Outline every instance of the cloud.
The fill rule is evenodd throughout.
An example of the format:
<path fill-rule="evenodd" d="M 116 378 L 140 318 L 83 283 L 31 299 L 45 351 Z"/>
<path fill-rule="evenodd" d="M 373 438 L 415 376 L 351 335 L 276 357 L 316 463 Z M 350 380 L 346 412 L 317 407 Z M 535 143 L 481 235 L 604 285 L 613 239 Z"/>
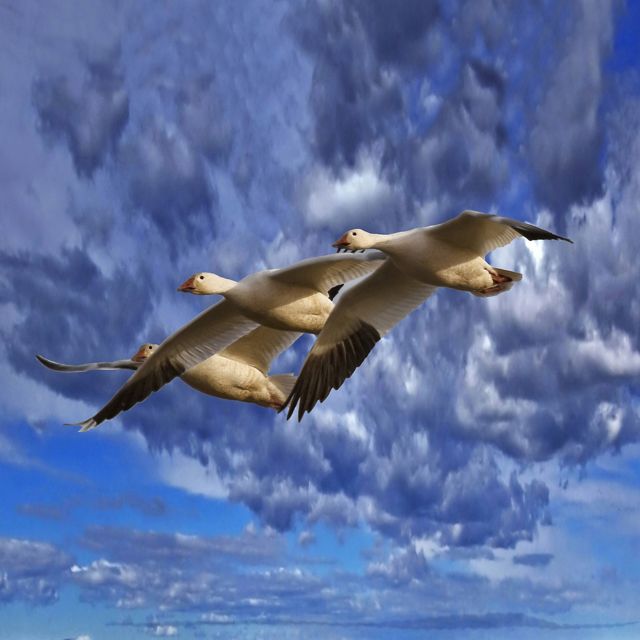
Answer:
<path fill-rule="evenodd" d="M 143 434 L 167 484 L 216 498 L 227 497 L 248 506 L 265 523 L 279 532 L 324 522 L 339 530 L 359 526 L 385 538 L 394 553 L 370 562 L 370 579 L 399 588 L 438 574 L 415 545 L 415 539 L 433 540 L 454 555 L 518 548 L 551 523 L 548 481 L 525 476 L 529 463 L 554 460 L 576 465 L 637 440 L 640 432 L 633 401 L 638 371 L 635 238 L 639 143 L 627 133 L 638 128 L 628 112 L 611 115 L 625 136 L 611 139 L 603 160 L 599 111 L 611 7 L 539 12 L 493 3 L 467 3 L 453 22 L 436 3 L 405 3 L 391 12 L 384 4 L 311 2 L 286 17 L 251 7 L 232 23 L 225 6 L 211 7 L 211 13 L 142 10 L 117 53 L 87 66 L 81 82 L 45 73 L 34 86 L 32 97 L 42 132 L 69 147 L 80 179 L 60 186 L 73 193 L 71 227 L 59 252 L 11 249 L 1 255 L 0 303 L 9 310 L 2 328 L 9 367 L 62 396 L 101 405 L 122 378 L 48 374 L 32 359 L 35 351 L 63 360 L 121 356 L 196 312 L 193 300 L 178 307 L 165 285 L 188 265 L 187 273 L 213 263 L 233 275 L 318 253 L 328 231 L 355 224 L 392 231 L 438 220 L 455 210 L 485 204 L 571 234 L 576 246 L 516 244 L 490 258 L 525 273 L 525 280 L 505 296 L 480 301 L 456 292 L 440 292 L 378 345 L 363 368 L 298 428 L 261 409 L 205 398 L 176 382 L 121 418 L 125 429 Z M 230 541 L 93 529 L 83 539 L 95 557 L 78 566 L 72 577 L 87 597 L 130 608 L 147 602 L 214 608 L 223 586 L 215 584 L 213 555 L 250 561 Z M 326 585 L 314 575 L 278 573 L 268 559 L 273 549 L 250 560 L 264 563 L 283 592 L 289 578 L 310 610 Z M 228 614 L 251 611 L 271 595 L 262 575 L 251 595 Z M 452 579 L 461 592 L 481 593 L 487 583 Z M 570 587 L 551 591 L 560 609 L 571 607 Z M 158 568 L 173 553 L 178 559 L 175 573 L 164 577 Z M 33 514 L 56 516 L 43 504 L 22 507 Z M 161 506 L 123 500 L 122 506 L 162 511 Z M 292 370 L 300 363 L 303 346 L 286 355 Z M 153 65 L 129 53 L 151 47 Z M 520 581 L 512 589 L 524 597 L 534 587 Z M 90 99 L 87 114 L 77 114 L 84 90 Z M 573 72 L 581 57 L 589 64 L 583 77 Z M 93 194 L 100 200 L 96 210 L 82 206 Z M 188 48 L 179 36 L 183 30 L 193 34 Z M 557 29 L 540 38 L 547 21 Z M 522 65 L 531 65 L 530 81 L 522 72 Z M 146 547 L 142 561 L 133 552 Z M 175 597 L 167 583 L 175 577 Z M 200 576 L 198 562 L 210 568 Z"/>
<path fill-rule="evenodd" d="M 603 63 L 611 48 L 613 31 L 613 18 L 612 3 L 606 2 L 595 5 L 583 0 L 572 7 L 574 26 L 572 37 L 566 39 L 559 60 L 555 61 L 551 77 L 545 88 L 545 94 L 534 116 L 534 122 L 527 151 L 536 174 L 535 188 L 540 201 L 563 215 L 571 204 L 588 202 L 602 195 L 603 186 L 603 168 L 602 157 L 604 141 L 603 121 L 598 116 L 604 97 Z"/>
<path fill-rule="evenodd" d="M 65 75 L 40 77 L 33 85 L 33 103 L 38 115 L 40 131 L 47 137 L 64 142 L 70 151 L 76 171 L 80 176 L 91 177 L 104 162 L 108 154 L 113 152 L 124 130 L 129 118 L 129 98 L 123 84 L 123 77 L 119 69 L 119 50 L 101 59 L 87 60 L 83 83 L 79 85 Z"/>
<path fill-rule="evenodd" d="M 142 340 L 137 336 L 151 307 L 150 300 L 151 293 L 142 276 L 119 265 L 109 274 L 105 274 L 88 254 L 78 248 L 62 250 L 59 256 L 30 255 L 25 252 L 10 254 L 0 253 L 0 262 L 4 280 L 0 286 L 0 301 L 15 305 L 21 316 L 20 321 L 13 326 L 3 326 L 2 331 L 6 341 L 7 357 L 15 370 L 49 386 L 56 391 L 72 398 L 103 400 L 105 395 L 104 381 L 109 379 L 114 386 L 122 378 L 117 375 L 109 377 L 49 375 L 35 359 L 35 353 L 42 353 L 61 361 L 72 362 L 104 358 L 109 361 L 116 354 L 130 354 Z M 113 317 L 110 310 L 115 305 L 120 311 L 119 317 Z"/>
<path fill-rule="evenodd" d="M 121 510 L 125 508 L 137 511 L 143 515 L 153 517 L 161 517 L 167 514 L 167 504 L 159 497 L 149 498 L 132 493 L 124 493 L 119 495 L 109 496 L 101 495 L 101 496 L 82 499 L 78 498 L 68 498 L 54 504 L 36 503 L 24 503 L 17 506 L 17 513 L 47 520 L 62 520 L 69 517 L 74 510 L 89 509 L 102 511 L 113 510 Z"/>
<path fill-rule="evenodd" d="M 314 69 L 310 98 L 315 117 L 313 142 L 316 155 L 325 164 L 336 170 L 342 165 L 355 166 L 359 153 L 377 138 L 383 138 L 390 124 L 402 127 L 401 117 L 404 105 L 397 68 L 405 64 L 412 65 L 424 52 L 423 39 L 433 25 L 437 11 L 434 3 L 405 3 L 390 14 L 380 2 L 375 10 L 363 3 L 313 2 L 292 14 L 290 24 L 301 45 L 313 61 Z M 398 40 L 395 35 L 398 29 L 410 24 L 409 36 Z"/>
<path fill-rule="evenodd" d="M 305 548 L 312 545 L 316 542 L 316 537 L 313 532 L 308 530 L 304 530 L 299 534 L 298 539 L 298 543 L 301 547 Z"/>
<path fill-rule="evenodd" d="M 305 189 L 305 213 L 307 222 L 311 227 L 326 226 L 336 230 L 345 230 L 348 226 L 356 224 L 374 215 L 384 213 L 393 208 L 398 201 L 398 196 L 394 193 L 392 188 L 380 175 L 379 164 L 370 157 L 364 157 L 354 170 L 344 170 L 345 175 L 333 178 L 327 170 L 319 168 L 310 177 Z"/>
<path fill-rule="evenodd" d="M 124 173 L 132 207 L 145 214 L 167 239 L 172 238 L 172 245 L 184 243 L 197 237 L 210 237 L 212 226 L 211 208 L 215 200 L 215 193 L 209 185 L 206 175 L 206 169 L 201 156 L 181 130 L 171 123 L 156 119 L 145 123 L 136 137 L 124 144 L 120 160 L 126 169 Z"/>
<path fill-rule="evenodd" d="M 515 555 L 513 558 L 513 563 L 516 564 L 534 567 L 544 567 L 548 565 L 553 558 L 553 554 L 543 553 L 530 553 L 532 554 Z"/>
<path fill-rule="evenodd" d="M 65 573 L 72 563 L 70 557 L 52 545 L 47 543 L 11 538 L 0 538 L 0 602 L 8 602 L 21 601 L 36 605 L 50 605 L 57 601 L 59 593 L 59 587 Z"/>
<path fill-rule="evenodd" d="M 178 636 L 178 628 L 173 625 L 152 624 L 148 627 L 147 632 L 151 635 L 163 637 Z"/>

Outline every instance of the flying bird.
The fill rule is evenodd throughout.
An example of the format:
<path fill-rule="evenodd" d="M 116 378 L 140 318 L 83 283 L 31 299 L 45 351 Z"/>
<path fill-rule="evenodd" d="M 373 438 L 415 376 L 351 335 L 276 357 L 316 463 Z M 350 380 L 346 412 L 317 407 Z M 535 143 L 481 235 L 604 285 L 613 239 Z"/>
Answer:
<path fill-rule="evenodd" d="M 92 417 L 76 424 L 83 429 L 90 429 L 128 409 L 202 361 L 224 349 L 260 325 L 283 331 L 319 333 L 334 306 L 328 295 L 338 285 L 372 272 L 385 261 L 386 256 L 379 252 L 360 255 L 330 255 L 304 260 L 288 267 L 257 272 L 237 282 L 214 274 L 208 274 L 208 292 L 224 296 L 223 300 L 204 311 L 170 336 L 150 355 L 104 407 Z M 191 278 L 179 290 L 187 290 Z"/>
<path fill-rule="evenodd" d="M 181 376 L 182 381 L 202 393 L 220 398 L 252 403 L 279 410 L 295 382 L 295 375 L 289 374 L 268 375 L 268 370 L 273 359 L 282 351 L 290 346 L 301 334 L 296 332 L 286 332 L 263 327 L 258 327 L 226 348 L 184 372 Z M 152 343 L 144 343 L 130 359 L 107 362 L 96 362 L 76 365 L 58 363 L 39 355 L 35 356 L 46 368 L 61 372 L 83 372 L 97 370 L 138 369 L 147 358 L 160 346 Z M 98 425 L 88 424 L 82 427 L 81 431 L 86 431 Z"/>
<path fill-rule="evenodd" d="M 467 210 L 452 219 L 441 224 L 390 234 L 376 234 L 357 229 L 348 230 L 333 245 L 338 251 L 379 250 L 388 256 L 388 260 L 377 270 L 340 296 L 335 308 L 306 358 L 294 387 L 281 410 L 289 406 L 287 418 L 291 417 L 297 405 L 299 420 L 319 402 L 324 401 L 332 389 L 338 389 L 363 361 L 381 338 L 398 322 L 421 304 L 440 287 L 462 290 L 483 297 L 497 295 L 509 289 L 522 278 L 521 274 L 492 266 L 483 259 L 486 254 L 521 237 L 531 240 L 571 240 L 530 224 L 509 218 Z"/>

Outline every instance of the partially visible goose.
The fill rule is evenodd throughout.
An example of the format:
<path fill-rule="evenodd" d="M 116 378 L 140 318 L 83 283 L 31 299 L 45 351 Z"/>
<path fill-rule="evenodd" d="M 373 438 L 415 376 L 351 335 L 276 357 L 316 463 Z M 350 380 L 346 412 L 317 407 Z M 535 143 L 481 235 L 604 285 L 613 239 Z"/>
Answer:
<path fill-rule="evenodd" d="M 306 359 L 294 387 L 283 408 L 289 406 L 288 419 L 299 405 L 298 419 L 329 395 L 332 388 L 338 389 L 363 361 L 379 340 L 398 322 L 421 304 L 439 287 L 458 289 L 483 297 L 496 295 L 509 289 L 522 278 L 521 274 L 494 267 L 485 261 L 484 255 L 521 237 L 531 240 L 571 240 L 527 223 L 503 217 L 471 211 L 465 211 L 443 224 L 391 234 L 374 234 L 358 229 L 347 230 L 334 245 L 338 250 L 353 251 L 374 248 L 387 254 L 389 258 L 383 266 L 342 295 Z"/>
<path fill-rule="evenodd" d="M 147 345 L 142 345 L 136 355 L 130 359 L 126 359 L 113 361 L 96 362 L 80 364 L 64 364 L 48 359 L 41 355 L 36 354 L 36 359 L 44 366 L 52 370 L 60 372 L 82 372 L 98 370 L 119 370 L 123 369 L 134 370 L 138 369 L 143 360 L 135 360 L 139 354 Z M 152 348 L 158 345 L 148 345 Z"/>
<path fill-rule="evenodd" d="M 273 359 L 282 351 L 290 346 L 301 334 L 294 332 L 286 332 L 263 327 L 259 327 L 223 350 L 184 372 L 181 376 L 182 381 L 200 392 L 220 398 L 251 403 L 274 409 L 280 409 L 295 382 L 295 376 L 291 374 L 268 375 L 268 370 Z M 129 360 L 119 360 L 111 362 L 98 362 L 74 365 L 58 363 L 37 354 L 36 358 L 46 367 L 59 372 L 81 372 L 97 370 L 138 369 L 158 347 L 157 343 L 144 343 Z M 98 425 L 88 422 L 82 425 L 81 431 L 86 431 Z"/>
<path fill-rule="evenodd" d="M 238 282 L 212 274 L 211 293 L 221 294 L 225 299 L 200 314 L 165 340 L 139 368 L 102 409 L 92 417 L 77 424 L 83 428 L 92 428 L 130 408 L 173 379 L 231 344 L 261 324 L 271 328 L 285 331 L 319 333 L 334 306 L 327 294 L 335 286 L 372 272 L 382 264 L 386 257 L 381 252 L 359 255 L 331 255 L 305 260 L 286 268 L 261 271 L 248 276 Z"/>

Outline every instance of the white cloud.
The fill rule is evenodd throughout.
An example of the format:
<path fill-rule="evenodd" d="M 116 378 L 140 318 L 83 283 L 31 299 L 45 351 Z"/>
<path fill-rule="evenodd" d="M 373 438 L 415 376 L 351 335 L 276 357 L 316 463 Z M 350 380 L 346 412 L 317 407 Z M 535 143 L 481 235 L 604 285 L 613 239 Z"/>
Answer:
<path fill-rule="evenodd" d="M 166 625 L 156 624 L 149 627 L 149 631 L 152 635 L 165 637 L 176 636 L 178 635 L 178 629 L 173 625 Z"/>
<path fill-rule="evenodd" d="M 179 488 L 191 493 L 217 499 L 225 499 L 228 495 L 228 491 L 211 460 L 206 468 L 200 462 L 177 451 L 170 453 L 163 452 L 156 455 L 157 463 L 156 469 L 160 480 L 171 486 Z"/>
<path fill-rule="evenodd" d="M 316 167 L 307 181 L 304 208 L 306 220 L 312 227 L 327 226 L 332 228 L 345 230 L 350 225 L 361 223 L 386 210 L 392 214 L 396 196 L 393 188 L 381 174 L 379 163 L 370 155 L 364 154 L 360 159 L 355 169 L 344 169 L 342 175 L 336 176 L 324 167 Z"/>

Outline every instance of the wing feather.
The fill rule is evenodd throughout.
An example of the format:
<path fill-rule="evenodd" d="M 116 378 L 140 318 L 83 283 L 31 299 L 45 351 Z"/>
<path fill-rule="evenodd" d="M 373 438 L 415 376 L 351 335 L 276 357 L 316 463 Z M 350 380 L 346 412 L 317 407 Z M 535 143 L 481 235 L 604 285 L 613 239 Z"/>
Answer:
<path fill-rule="evenodd" d="M 139 368 L 141 363 L 130 359 L 107 362 L 98 362 L 79 364 L 74 365 L 61 363 L 48 359 L 36 353 L 36 359 L 44 366 L 52 370 L 60 372 L 81 372 L 97 370 L 117 370 L 124 369 L 135 370 Z"/>
<path fill-rule="evenodd" d="M 348 253 L 340 254 L 331 254 L 301 261 L 289 267 L 279 269 L 269 273 L 269 277 L 288 284 L 312 287 L 323 293 L 327 293 L 335 286 L 369 274 L 386 261 L 386 255 L 378 251 L 366 251 L 365 253 L 355 254 Z"/>
<path fill-rule="evenodd" d="M 447 242 L 476 252 L 480 257 L 498 248 L 505 246 L 515 239 L 523 237 L 529 240 L 561 240 L 572 242 L 569 238 L 564 237 L 525 222 L 495 215 L 466 210 L 453 219 L 441 224 L 426 228 L 426 232 Z"/>
<path fill-rule="evenodd" d="M 387 261 L 383 266 L 341 296 L 306 359 L 292 391 L 281 410 L 289 405 L 288 418 L 293 414 L 298 404 L 298 420 L 302 418 L 305 413 L 311 411 L 317 402 L 327 398 L 332 388 L 337 390 L 364 360 L 377 343 L 391 328 L 428 298 L 437 288 L 417 281 L 400 272 L 391 261 Z"/>
<path fill-rule="evenodd" d="M 260 326 L 230 345 L 218 354 L 220 355 L 243 362 L 259 370 L 266 375 L 274 358 L 281 352 L 286 349 L 301 336 L 302 333 L 278 330 Z"/>
<path fill-rule="evenodd" d="M 123 411 L 127 410 L 187 370 L 223 349 L 255 327 L 257 323 L 243 316 L 233 304 L 225 299 L 199 314 L 196 318 L 173 334 L 162 343 L 101 410 L 91 418 L 77 424 L 84 431 L 95 427 L 105 420 L 111 419 Z"/>

